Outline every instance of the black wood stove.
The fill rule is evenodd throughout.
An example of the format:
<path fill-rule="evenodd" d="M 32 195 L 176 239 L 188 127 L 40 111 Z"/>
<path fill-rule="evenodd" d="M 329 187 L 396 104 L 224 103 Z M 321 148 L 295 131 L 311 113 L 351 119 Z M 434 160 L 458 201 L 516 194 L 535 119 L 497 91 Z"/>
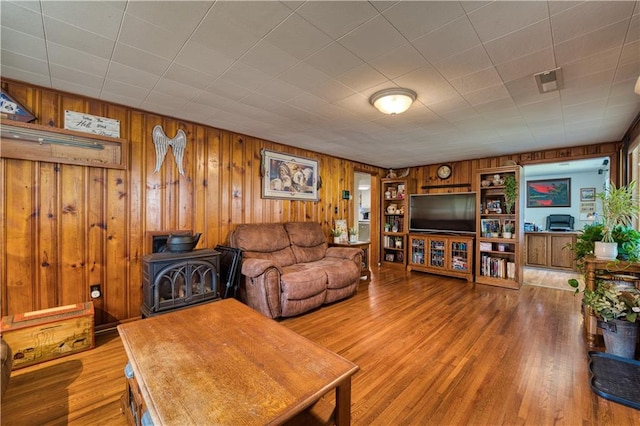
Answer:
<path fill-rule="evenodd" d="M 143 291 L 143 303 L 141 307 L 142 316 L 147 317 L 166 312 L 220 299 L 220 253 L 212 249 L 201 249 L 180 253 L 167 252 L 150 254 L 142 257 Z"/>

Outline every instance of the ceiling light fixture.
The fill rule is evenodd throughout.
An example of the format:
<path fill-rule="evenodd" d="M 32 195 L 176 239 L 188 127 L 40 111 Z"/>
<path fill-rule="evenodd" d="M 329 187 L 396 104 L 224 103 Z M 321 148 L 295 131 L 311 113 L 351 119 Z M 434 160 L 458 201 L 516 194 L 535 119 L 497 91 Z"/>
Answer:
<path fill-rule="evenodd" d="M 417 95 L 413 90 L 402 88 L 391 88 L 379 91 L 373 94 L 370 98 L 370 103 L 376 108 L 383 113 L 393 115 L 399 114 L 406 111 L 417 97 Z"/>

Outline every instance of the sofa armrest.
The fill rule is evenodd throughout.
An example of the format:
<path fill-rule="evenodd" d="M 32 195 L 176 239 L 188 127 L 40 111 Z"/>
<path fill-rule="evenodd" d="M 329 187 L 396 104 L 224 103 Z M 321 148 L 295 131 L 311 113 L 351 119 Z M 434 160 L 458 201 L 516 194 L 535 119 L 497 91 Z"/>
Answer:
<path fill-rule="evenodd" d="M 259 276 L 263 274 L 266 270 L 272 267 L 276 268 L 281 274 L 282 272 L 278 266 L 274 264 L 271 260 L 255 258 L 249 258 L 247 259 L 243 259 L 242 264 L 241 271 L 242 275 L 244 275 L 250 278 L 254 278 Z"/>
<path fill-rule="evenodd" d="M 270 318 L 277 318 L 281 316 L 282 310 L 280 299 L 281 269 L 275 265 L 272 261 L 264 259 L 249 258 L 242 261 L 242 266 L 241 270 L 242 274 L 239 288 L 240 298 L 247 305 Z"/>
<path fill-rule="evenodd" d="M 357 256 L 362 254 L 362 250 L 358 248 L 350 247 L 334 247 L 336 246 L 327 248 L 326 257 L 331 257 L 345 259 L 355 261 Z"/>

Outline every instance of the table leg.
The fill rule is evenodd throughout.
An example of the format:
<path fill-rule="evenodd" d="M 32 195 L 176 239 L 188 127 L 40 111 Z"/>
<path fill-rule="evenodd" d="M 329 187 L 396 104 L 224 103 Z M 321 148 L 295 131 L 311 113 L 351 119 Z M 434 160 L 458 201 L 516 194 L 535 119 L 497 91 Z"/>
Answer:
<path fill-rule="evenodd" d="M 350 425 L 351 415 L 351 377 L 347 377 L 342 383 L 340 383 L 336 389 L 335 426 L 346 426 Z"/>

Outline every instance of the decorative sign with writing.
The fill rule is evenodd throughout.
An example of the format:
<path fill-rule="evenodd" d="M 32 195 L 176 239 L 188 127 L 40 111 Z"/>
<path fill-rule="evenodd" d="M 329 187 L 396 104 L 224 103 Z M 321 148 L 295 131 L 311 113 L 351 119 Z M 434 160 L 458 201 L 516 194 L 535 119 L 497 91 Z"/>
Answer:
<path fill-rule="evenodd" d="M 78 131 L 100 135 L 118 138 L 120 137 L 120 124 L 119 120 L 116 120 L 73 111 L 65 110 L 65 120 L 64 127 L 65 129 Z"/>

